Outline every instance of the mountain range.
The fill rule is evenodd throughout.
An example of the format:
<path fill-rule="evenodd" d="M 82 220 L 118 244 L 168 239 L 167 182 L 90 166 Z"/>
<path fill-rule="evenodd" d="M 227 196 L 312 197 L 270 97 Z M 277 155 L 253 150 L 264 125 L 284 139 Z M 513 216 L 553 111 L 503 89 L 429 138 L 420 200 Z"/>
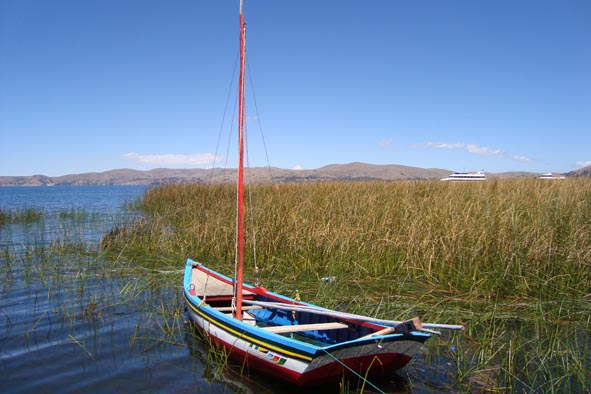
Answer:
<path fill-rule="evenodd" d="M 43 175 L 23 176 L 0 176 L 0 186 L 43 186 L 66 185 L 160 185 L 176 183 L 211 183 L 234 182 L 236 175 L 236 169 L 213 168 L 209 169 L 174 169 L 160 168 L 144 171 L 129 169 L 120 169 L 101 172 L 74 174 L 52 177 Z M 347 164 L 334 164 L 311 170 L 298 170 L 282 169 L 274 167 L 259 167 L 247 169 L 244 176 L 254 182 L 268 182 L 272 180 L 277 183 L 323 181 L 361 181 L 384 180 L 435 180 L 443 178 L 454 171 L 443 169 L 428 169 L 399 165 L 376 165 L 364 163 L 351 163 Z M 536 173 L 526 172 L 506 172 L 502 173 L 487 173 L 488 178 L 532 178 L 540 175 Z M 582 176 L 591 177 L 591 166 L 589 166 L 563 175 L 575 177 Z"/>

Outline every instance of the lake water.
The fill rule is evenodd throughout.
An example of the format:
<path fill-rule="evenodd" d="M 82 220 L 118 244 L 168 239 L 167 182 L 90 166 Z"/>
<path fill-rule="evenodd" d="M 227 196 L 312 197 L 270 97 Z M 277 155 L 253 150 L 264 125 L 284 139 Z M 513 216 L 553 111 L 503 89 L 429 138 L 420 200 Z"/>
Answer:
<path fill-rule="evenodd" d="M 41 221 L 3 225 L 0 229 L 0 261 L 3 277 L 0 295 L 0 393 L 58 392 L 194 392 L 195 382 L 179 379 L 179 370 L 185 370 L 190 377 L 195 362 L 185 362 L 192 359 L 186 346 L 162 345 L 155 351 L 150 350 L 150 317 L 142 306 L 153 294 L 129 297 L 121 293 L 135 278 L 123 272 L 109 275 L 97 250 L 98 240 L 113 227 L 133 220 L 137 213 L 125 210 L 126 204 L 140 198 L 147 188 L 143 186 L 59 187 L 0 187 L 0 209 L 5 212 L 32 209 L 44 212 Z M 159 294 L 163 298 L 176 298 L 175 294 Z M 132 343 L 132 337 L 143 339 Z"/>
<path fill-rule="evenodd" d="M 183 310 L 180 285 L 185 262 L 179 262 L 179 271 L 171 273 L 169 284 L 152 288 L 138 280 L 138 271 L 124 269 L 101 257 L 98 244 L 102 236 L 115 227 L 130 222 L 140 214 L 128 208 L 148 190 L 145 186 L 58 186 L 54 187 L 0 187 L 0 211 L 7 212 L 32 209 L 42 212 L 42 219 L 26 223 L 6 223 L 0 226 L 0 273 L 3 278 L 0 288 L 0 393 L 76 393 L 83 392 L 102 393 L 125 392 L 158 393 L 262 393 L 309 392 L 259 378 L 241 376 L 239 368 L 216 369 L 202 340 L 196 335 Z M 438 388 L 446 387 L 446 373 L 427 372 L 420 357 L 404 372 L 379 383 L 383 392 L 436 392 Z M 420 384 L 411 384 L 423 373 Z M 365 393 L 379 392 L 366 387 Z M 339 391 L 333 387 L 327 391 Z"/>
<path fill-rule="evenodd" d="M 12 212 L 32 210 L 42 213 L 42 220 L 33 222 L 27 225 L 13 225 L 0 227 L 0 248 L 7 247 L 21 247 L 31 245 L 47 244 L 60 239 L 66 239 L 73 242 L 85 242 L 96 243 L 115 224 L 123 224 L 128 220 L 133 219 L 133 212 L 126 211 L 125 206 L 139 199 L 147 189 L 147 186 L 57 186 L 53 187 L 0 187 L 0 210 L 7 212 Z"/>
<path fill-rule="evenodd" d="M 12 210 L 32 208 L 40 209 L 50 213 L 66 210 L 77 209 L 88 211 L 102 211 L 117 212 L 121 211 L 124 204 L 135 201 L 142 196 L 148 187 L 144 186 L 55 186 L 51 187 L 0 187 L 0 210 Z"/>

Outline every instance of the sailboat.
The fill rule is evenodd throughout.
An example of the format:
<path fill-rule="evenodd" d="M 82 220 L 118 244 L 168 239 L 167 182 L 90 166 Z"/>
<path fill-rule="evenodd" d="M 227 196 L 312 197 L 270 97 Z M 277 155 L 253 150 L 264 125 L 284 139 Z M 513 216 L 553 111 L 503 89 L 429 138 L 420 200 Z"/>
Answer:
<path fill-rule="evenodd" d="M 191 259 L 186 262 L 183 288 L 189 316 L 197 327 L 214 345 L 225 349 L 229 356 L 249 369 L 296 385 L 307 386 L 341 381 L 345 377 L 367 378 L 371 376 L 390 374 L 406 365 L 437 329 L 461 329 L 461 326 L 424 324 L 417 317 L 406 321 L 382 320 L 323 308 L 272 292 L 261 286 L 255 286 L 243 283 L 244 261 L 244 194 L 243 190 L 244 136 L 244 120 L 245 23 L 242 0 L 239 14 L 240 38 L 240 66 L 238 96 L 239 111 L 238 119 L 237 234 L 236 271 L 235 278 L 231 278 Z"/>

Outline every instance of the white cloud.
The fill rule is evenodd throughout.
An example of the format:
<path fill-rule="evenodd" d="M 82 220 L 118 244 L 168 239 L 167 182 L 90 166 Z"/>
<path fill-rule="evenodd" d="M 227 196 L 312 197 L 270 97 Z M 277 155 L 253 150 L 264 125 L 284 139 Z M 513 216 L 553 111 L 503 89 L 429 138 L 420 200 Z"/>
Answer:
<path fill-rule="evenodd" d="M 380 147 L 384 148 L 390 146 L 393 142 L 391 138 L 386 138 L 382 140 L 381 139 L 380 144 L 379 142 Z"/>
<path fill-rule="evenodd" d="M 488 148 L 489 147 L 483 147 L 473 144 L 467 144 L 466 146 L 466 150 L 471 153 L 480 155 L 489 156 L 496 156 L 503 157 L 505 153 L 501 150 Z"/>
<path fill-rule="evenodd" d="M 415 146 L 421 147 L 425 147 L 441 149 L 464 149 L 470 153 L 485 156 L 491 156 L 495 157 L 508 158 L 515 161 L 526 162 L 532 162 L 533 160 L 527 156 L 519 155 L 508 156 L 503 150 L 497 149 L 492 149 L 488 147 L 480 146 L 475 144 L 457 143 L 433 142 L 428 142 L 416 145 Z"/>
<path fill-rule="evenodd" d="M 525 156 L 516 155 L 511 157 L 513 160 L 523 162 L 533 162 L 534 160 L 526 156 Z"/>
<path fill-rule="evenodd" d="M 300 164 L 296 164 L 298 165 L 294 166 L 293 170 L 301 170 L 303 169 L 301 165 Z"/>
<path fill-rule="evenodd" d="M 467 145 L 466 144 L 454 143 L 456 144 L 445 143 L 427 142 L 423 144 L 419 144 L 419 146 L 424 146 L 434 148 L 438 148 L 457 149 L 463 148 Z"/>
<path fill-rule="evenodd" d="M 124 158 L 144 164 L 161 165 L 189 165 L 193 166 L 213 164 L 215 160 L 220 162 L 221 158 L 210 153 L 189 155 L 171 154 L 162 154 L 146 155 L 135 153 L 128 153 L 123 155 Z"/>
<path fill-rule="evenodd" d="M 589 161 L 582 161 L 576 162 L 576 164 L 582 167 L 584 167 L 591 166 L 591 160 Z"/>

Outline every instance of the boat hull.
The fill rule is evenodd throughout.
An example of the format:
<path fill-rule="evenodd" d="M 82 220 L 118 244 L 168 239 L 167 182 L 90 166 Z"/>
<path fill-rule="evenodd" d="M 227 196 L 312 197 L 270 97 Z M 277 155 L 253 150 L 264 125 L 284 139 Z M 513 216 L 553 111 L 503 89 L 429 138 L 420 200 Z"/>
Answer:
<path fill-rule="evenodd" d="M 406 365 L 417 352 L 424 341 L 429 338 L 428 334 L 414 332 L 406 335 L 394 334 L 349 340 L 320 346 L 294 339 L 289 335 L 280 335 L 268 332 L 264 329 L 233 318 L 232 316 L 220 312 L 192 293 L 191 283 L 186 282 L 191 273 L 187 272 L 185 276 L 185 296 L 191 321 L 215 346 L 225 349 L 231 358 L 251 371 L 302 386 L 339 382 L 344 378 L 365 377 L 390 374 Z M 268 292 L 261 288 L 246 287 L 254 293 L 261 293 L 265 296 L 285 301 L 290 299 Z"/>

